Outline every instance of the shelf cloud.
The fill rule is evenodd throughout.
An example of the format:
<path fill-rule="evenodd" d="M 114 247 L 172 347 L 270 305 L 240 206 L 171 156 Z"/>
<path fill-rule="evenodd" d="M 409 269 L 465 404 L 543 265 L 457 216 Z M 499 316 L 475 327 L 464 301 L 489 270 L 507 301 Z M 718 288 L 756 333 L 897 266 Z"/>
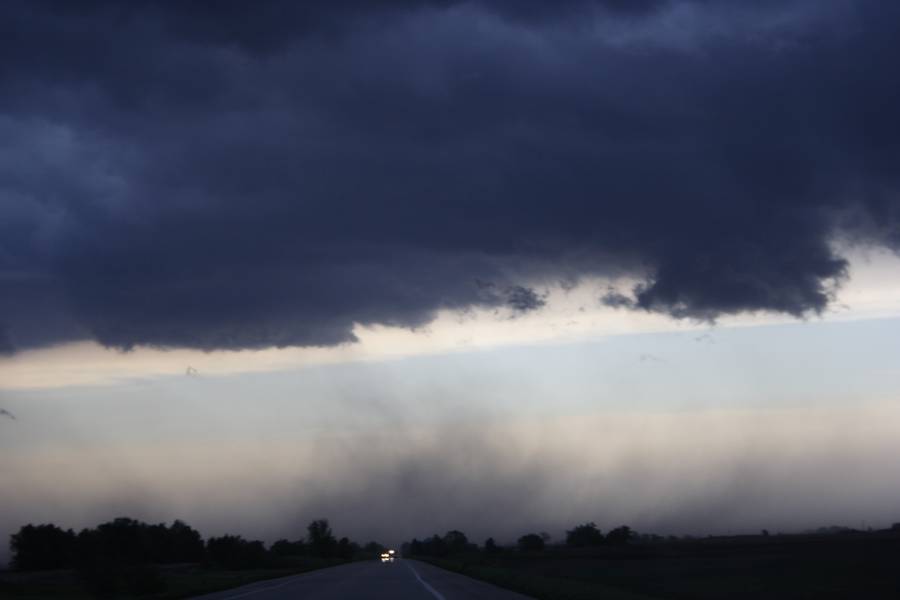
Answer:
<path fill-rule="evenodd" d="M 0 43 L 0 353 L 89 338 L 125 350 L 137 345 L 218 349 L 335 345 L 353 340 L 353 324 L 423 326 L 441 309 L 505 306 L 518 313 L 542 309 L 544 285 L 591 276 L 629 277 L 639 282 L 633 289 L 612 291 L 601 301 L 620 308 L 708 320 L 724 315 L 764 311 L 800 316 L 823 311 L 850 273 L 834 239 L 900 249 L 900 78 L 893 60 L 900 52 L 900 6 L 875 0 L 822 2 L 582 1 L 559 6 L 533 2 L 140 2 L 13 2 L 4 7 L 5 32 Z"/>

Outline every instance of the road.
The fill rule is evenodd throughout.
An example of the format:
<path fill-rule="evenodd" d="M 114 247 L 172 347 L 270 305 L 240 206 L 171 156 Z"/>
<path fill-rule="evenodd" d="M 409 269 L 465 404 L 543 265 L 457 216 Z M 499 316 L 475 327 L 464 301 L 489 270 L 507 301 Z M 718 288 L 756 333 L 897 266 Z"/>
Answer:
<path fill-rule="evenodd" d="M 377 599 L 408 600 L 527 600 L 528 597 L 417 561 L 399 559 L 392 563 L 383 563 L 375 561 L 358 562 L 310 572 L 295 576 L 269 580 L 221 592 L 195 597 L 195 600 L 278 600 L 297 599 L 320 600 L 373 600 Z"/>

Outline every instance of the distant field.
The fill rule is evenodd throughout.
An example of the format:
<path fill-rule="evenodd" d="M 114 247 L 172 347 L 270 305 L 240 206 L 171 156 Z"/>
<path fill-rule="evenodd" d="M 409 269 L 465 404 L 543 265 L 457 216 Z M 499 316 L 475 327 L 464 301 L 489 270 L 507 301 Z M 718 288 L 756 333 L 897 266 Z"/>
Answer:
<path fill-rule="evenodd" d="M 233 571 L 207 568 L 197 565 L 166 566 L 158 569 L 164 590 L 155 593 L 141 594 L 118 593 L 115 598 L 141 598 L 147 600 L 173 600 L 231 588 L 262 580 L 286 576 L 344 563 L 345 561 L 306 558 L 298 559 L 290 567 Z M 25 573 L 0 572 L 0 598 L 14 600 L 54 600 L 67 599 L 78 600 L 95 598 L 79 583 L 76 571 L 61 571 Z"/>
<path fill-rule="evenodd" d="M 678 599 L 756 599 L 837 598 L 900 599 L 900 531 L 817 535 L 785 535 L 708 538 L 689 541 L 636 543 L 622 548 L 605 547 L 586 549 L 551 547 L 542 552 L 530 554 L 509 551 L 496 555 L 475 554 L 436 560 L 423 558 L 434 564 L 543 599 L 561 600 L 665 598 Z"/>

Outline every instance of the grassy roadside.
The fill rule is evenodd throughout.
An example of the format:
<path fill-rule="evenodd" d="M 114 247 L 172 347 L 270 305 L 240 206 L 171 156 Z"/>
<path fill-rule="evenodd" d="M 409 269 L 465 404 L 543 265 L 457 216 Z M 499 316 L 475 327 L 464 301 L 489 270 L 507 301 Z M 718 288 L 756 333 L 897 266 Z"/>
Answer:
<path fill-rule="evenodd" d="M 652 600 L 653 596 L 642 595 L 604 585 L 567 579 L 546 577 L 542 575 L 494 566 L 483 565 L 457 560 L 426 557 L 411 557 L 422 562 L 492 584 L 541 600 L 595 600 L 600 597 L 606 600 Z"/>
<path fill-rule="evenodd" d="M 900 558 L 900 528 L 893 530 L 847 532 L 827 534 L 759 535 L 727 536 L 630 544 L 622 547 L 605 546 L 586 548 L 551 546 L 535 552 L 508 549 L 492 553 L 473 551 L 442 558 L 420 557 L 425 562 L 544 600 L 579 600 L 591 598 L 631 599 L 656 598 L 711 600 L 727 597 L 736 600 L 794 600 L 798 598 L 816 598 L 834 600 L 857 598 L 894 600 L 900 597 L 900 580 L 897 576 L 897 565 Z"/>
<path fill-rule="evenodd" d="M 175 600 L 229 589 L 265 580 L 294 575 L 342 564 L 350 561 L 304 558 L 287 567 L 245 570 L 230 570 L 215 569 L 198 565 L 184 565 L 161 567 L 159 573 L 163 586 L 162 591 L 140 595 L 121 593 L 112 597 L 120 599 L 163 600 Z M 26 573 L 0 573 L 0 598 L 12 600 L 89 600 L 96 597 L 88 592 L 80 583 L 74 570 Z"/>

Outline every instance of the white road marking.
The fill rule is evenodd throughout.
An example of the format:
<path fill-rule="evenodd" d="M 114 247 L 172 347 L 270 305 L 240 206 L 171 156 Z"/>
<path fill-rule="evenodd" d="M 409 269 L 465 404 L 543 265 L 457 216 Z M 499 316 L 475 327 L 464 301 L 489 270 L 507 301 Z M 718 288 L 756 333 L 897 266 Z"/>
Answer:
<path fill-rule="evenodd" d="M 436 598 L 439 600 L 445 600 L 444 596 L 437 591 L 425 581 L 413 567 L 408 562 L 404 561 L 406 565 L 412 572 L 420 583 Z"/>

